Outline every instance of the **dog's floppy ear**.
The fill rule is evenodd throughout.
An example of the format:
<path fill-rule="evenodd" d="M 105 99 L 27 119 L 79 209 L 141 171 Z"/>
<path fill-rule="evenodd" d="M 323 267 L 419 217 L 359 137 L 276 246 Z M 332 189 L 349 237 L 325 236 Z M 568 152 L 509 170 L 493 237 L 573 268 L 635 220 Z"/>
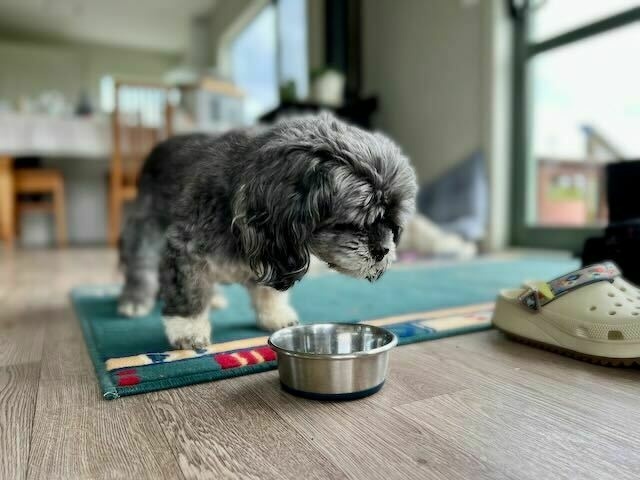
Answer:
<path fill-rule="evenodd" d="M 281 290 L 286 290 L 305 275 L 309 266 L 310 257 L 308 243 L 316 227 L 330 213 L 332 197 L 331 183 L 326 165 L 305 148 L 298 145 L 279 148 L 260 152 L 262 157 L 278 155 L 276 160 L 256 162 L 251 177 L 240 183 L 233 202 L 234 230 L 239 236 L 243 251 L 259 283 Z"/>

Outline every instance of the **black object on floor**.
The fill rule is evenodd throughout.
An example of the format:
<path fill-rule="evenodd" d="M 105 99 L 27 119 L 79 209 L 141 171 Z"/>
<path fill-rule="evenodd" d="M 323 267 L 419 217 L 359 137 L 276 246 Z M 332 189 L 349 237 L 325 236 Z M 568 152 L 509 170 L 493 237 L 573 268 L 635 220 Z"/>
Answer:
<path fill-rule="evenodd" d="M 617 264 L 626 278 L 635 284 L 640 285 L 640 196 L 637 189 L 640 184 L 640 161 L 625 161 L 608 164 L 606 168 L 607 190 L 607 196 L 610 224 L 605 228 L 603 236 L 589 238 L 585 242 L 582 254 L 582 262 L 584 266 L 607 260 L 612 260 Z"/>
<path fill-rule="evenodd" d="M 583 266 L 594 264 L 606 260 L 612 260 L 619 266 L 625 278 L 629 280 L 636 285 L 640 285 L 640 219 L 608 225 L 602 237 L 593 237 L 586 240 L 582 254 L 582 262 Z"/>
<path fill-rule="evenodd" d="M 640 160 L 626 161 L 607 164 L 606 169 L 607 199 L 609 212 L 609 220 L 610 224 L 614 224 L 634 220 L 640 221 L 640 203 L 639 199 L 640 171 Z"/>

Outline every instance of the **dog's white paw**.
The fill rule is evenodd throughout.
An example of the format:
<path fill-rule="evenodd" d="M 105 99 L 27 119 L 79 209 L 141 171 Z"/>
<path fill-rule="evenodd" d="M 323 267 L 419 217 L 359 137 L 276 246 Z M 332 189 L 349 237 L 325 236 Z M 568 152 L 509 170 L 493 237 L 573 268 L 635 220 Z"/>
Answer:
<path fill-rule="evenodd" d="M 180 317 L 176 316 L 163 318 L 167 339 L 172 346 L 177 349 L 200 349 L 208 346 L 211 342 L 211 326 L 207 311 L 197 317 Z"/>
<path fill-rule="evenodd" d="M 118 301 L 118 306 L 117 310 L 120 315 L 127 317 L 140 317 L 145 316 L 149 314 L 153 308 L 155 303 L 153 300 L 144 300 L 122 299 Z"/>
<path fill-rule="evenodd" d="M 217 310 L 221 309 L 225 309 L 228 305 L 228 301 L 225 296 L 220 293 L 216 292 L 213 296 L 210 303 L 211 308 Z"/>
<path fill-rule="evenodd" d="M 274 305 L 270 305 L 269 308 L 263 308 L 257 312 L 257 323 L 259 328 L 269 331 L 275 331 L 288 326 L 293 326 L 299 323 L 297 312 L 287 303 L 282 302 Z"/>

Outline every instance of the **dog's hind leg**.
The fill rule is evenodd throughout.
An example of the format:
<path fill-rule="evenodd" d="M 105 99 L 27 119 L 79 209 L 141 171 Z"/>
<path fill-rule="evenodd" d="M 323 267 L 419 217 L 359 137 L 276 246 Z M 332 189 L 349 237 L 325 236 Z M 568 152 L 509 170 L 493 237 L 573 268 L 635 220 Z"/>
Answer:
<path fill-rule="evenodd" d="M 212 290 L 212 296 L 210 304 L 211 308 L 215 310 L 224 309 L 228 306 L 228 302 L 226 298 L 222 292 L 218 284 L 214 284 Z"/>
<path fill-rule="evenodd" d="M 167 243 L 164 251 L 160 268 L 161 296 L 164 303 L 162 312 L 165 331 L 168 341 L 174 348 L 183 349 L 196 349 L 205 347 L 211 342 L 211 325 L 209 319 L 209 307 L 213 293 L 213 281 L 210 266 L 205 256 L 193 253 L 193 246 L 187 235 L 180 233 L 174 228 L 170 228 L 167 237 Z"/>
<path fill-rule="evenodd" d="M 122 315 L 129 317 L 137 317 L 146 315 L 153 309 L 158 291 L 158 272 L 160 257 L 164 244 L 164 232 L 157 219 L 145 211 L 141 203 L 136 202 L 133 213 L 126 221 L 120 241 L 120 260 L 125 276 L 125 284 L 118 303 L 118 312 Z"/>
<path fill-rule="evenodd" d="M 271 287 L 254 285 L 249 287 L 253 306 L 256 313 L 259 328 L 269 331 L 274 331 L 287 326 L 297 325 L 299 322 L 297 312 L 290 306 L 288 298 L 288 291 L 279 291 Z"/>

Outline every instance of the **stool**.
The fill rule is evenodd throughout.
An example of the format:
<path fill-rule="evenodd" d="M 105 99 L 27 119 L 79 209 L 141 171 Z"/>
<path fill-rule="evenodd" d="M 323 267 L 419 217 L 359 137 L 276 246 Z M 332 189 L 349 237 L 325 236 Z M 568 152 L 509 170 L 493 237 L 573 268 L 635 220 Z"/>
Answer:
<path fill-rule="evenodd" d="M 66 246 L 67 242 L 66 220 L 63 176 L 59 171 L 52 169 L 14 169 L 14 189 L 16 197 L 15 209 L 16 219 L 21 213 L 36 211 L 53 213 L 55 220 L 56 242 L 59 247 Z M 18 196 L 27 194 L 44 194 L 52 198 L 41 201 L 35 201 L 23 200 Z M 16 220 L 16 225 L 20 224 Z"/>

